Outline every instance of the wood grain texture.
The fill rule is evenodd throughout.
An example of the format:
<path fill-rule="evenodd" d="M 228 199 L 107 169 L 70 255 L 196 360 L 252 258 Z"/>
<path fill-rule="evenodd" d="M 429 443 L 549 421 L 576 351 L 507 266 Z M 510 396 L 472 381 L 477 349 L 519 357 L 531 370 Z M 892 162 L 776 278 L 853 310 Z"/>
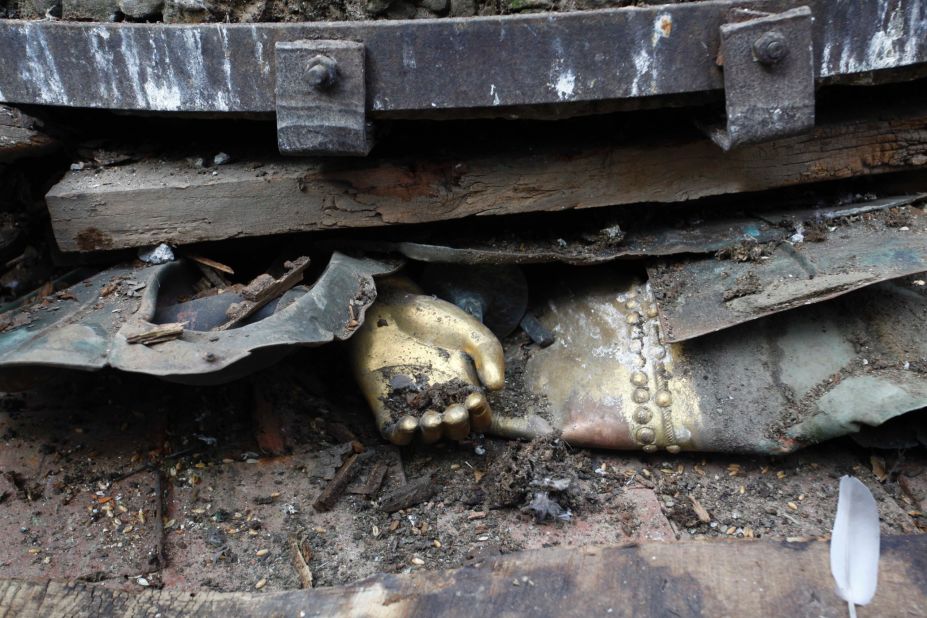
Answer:
<path fill-rule="evenodd" d="M 223 616 L 305 616 L 450 617 L 530 615 L 540 617 L 632 616 L 636 617 L 767 616 L 806 616 L 845 618 L 847 605 L 837 597 L 829 568 L 828 545 L 822 542 L 792 543 L 754 541 L 655 544 L 618 548 L 556 548 L 510 555 L 480 567 L 445 571 L 423 570 L 404 575 L 380 575 L 349 586 L 279 592 L 222 593 L 209 591 L 151 590 L 125 591 L 79 583 L 0 581 L 0 616 Z M 859 611 L 860 616 L 927 616 L 927 536 L 883 537 L 878 590 L 872 603 Z"/>
<path fill-rule="evenodd" d="M 40 123 L 17 109 L 0 105 L 0 162 L 6 162 L 25 157 L 40 155 L 52 150 L 57 146 L 57 141 L 40 130 Z"/>
<path fill-rule="evenodd" d="M 575 209 L 645 202 L 678 202 L 707 196 L 759 190 L 917 168 L 927 164 L 927 115 L 921 110 L 822 125 L 811 134 L 723 152 L 706 138 L 625 145 L 606 143 L 553 144 L 543 147 L 467 157 L 306 161 L 270 160 L 257 167 L 255 160 L 218 167 L 214 175 L 184 163 L 150 159 L 130 166 L 69 172 L 46 196 L 56 239 L 63 252 L 125 248 L 166 242 L 181 245 L 202 241 L 293 232 L 428 222 L 475 216 Z"/>

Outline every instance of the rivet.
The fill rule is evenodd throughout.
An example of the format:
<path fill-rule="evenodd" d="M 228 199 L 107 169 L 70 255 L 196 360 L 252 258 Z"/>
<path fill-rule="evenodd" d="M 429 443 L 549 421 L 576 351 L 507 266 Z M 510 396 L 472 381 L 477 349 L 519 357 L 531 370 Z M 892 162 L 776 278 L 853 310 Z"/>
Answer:
<path fill-rule="evenodd" d="M 681 450 L 680 446 L 678 445 L 668 445 L 666 448 L 667 452 L 671 453 L 672 454 L 678 454 Z"/>
<path fill-rule="evenodd" d="M 634 419 L 637 423 L 641 424 L 645 424 L 651 421 L 653 416 L 652 411 L 645 407 L 640 407 L 635 410 L 634 415 Z"/>
<path fill-rule="evenodd" d="M 651 444 L 656 440 L 656 435 L 653 429 L 648 427 L 642 427 L 636 432 L 636 437 L 639 442 L 643 444 Z"/>
<path fill-rule="evenodd" d="M 654 318 L 658 316 L 659 312 L 655 305 L 648 305 L 645 311 L 648 318 Z"/>
<path fill-rule="evenodd" d="M 632 373 L 630 379 L 632 384 L 639 387 L 647 386 L 648 379 L 647 374 L 643 372 L 637 371 Z"/>
<path fill-rule="evenodd" d="M 647 388 L 636 388 L 632 394 L 632 398 L 634 402 L 639 403 L 646 403 L 650 398 L 650 394 Z"/>
<path fill-rule="evenodd" d="M 660 359 L 665 358 L 666 354 L 666 348 L 661 346 L 658 346 L 654 348 L 654 355 L 655 357 Z"/>
<path fill-rule="evenodd" d="M 658 450 L 656 445 L 650 444 L 651 445 L 646 445 L 642 447 L 642 451 L 649 453 L 653 453 L 657 451 Z"/>
<path fill-rule="evenodd" d="M 634 311 L 629 314 L 626 319 L 627 323 L 632 324 L 636 324 L 640 322 L 642 316 L 638 312 Z"/>
<path fill-rule="evenodd" d="M 636 300 L 633 299 L 628 301 L 625 305 L 626 309 L 631 310 L 631 311 L 636 310 L 640 308 L 640 303 Z"/>
<path fill-rule="evenodd" d="M 654 400 L 657 405 L 661 407 L 669 407 L 672 403 L 672 396 L 670 392 L 666 390 L 661 390 L 656 393 Z"/>
<path fill-rule="evenodd" d="M 206 352 L 203 356 L 204 360 L 207 362 L 211 363 L 216 361 L 217 360 L 217 356 L 212 352 Z"/>

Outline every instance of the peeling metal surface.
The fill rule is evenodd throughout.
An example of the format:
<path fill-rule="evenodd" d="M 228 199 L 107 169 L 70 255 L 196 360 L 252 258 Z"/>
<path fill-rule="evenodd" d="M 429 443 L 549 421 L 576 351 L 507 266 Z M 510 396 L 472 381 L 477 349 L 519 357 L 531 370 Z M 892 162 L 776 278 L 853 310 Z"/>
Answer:
<path fill-rule="evenodd" d="M 511 225 L 482 222 L 473 227 L 466 221 L 455 222 L 454 229 L 417 235 L 410 233 L 405 237 L 394 235 L 392 240 L 358 240 L 350 237 L 321 242 L 320 246 L 343 249 L 348 247 L 377 252 L 395 252 L 413 260 L 430 263 L 483 264 L 530 264 L 559 262 L 576 265 L 601 264 L 623 257 L 666 256 L 687 253 L 703 254 L 717 252 L 746 241 L 759 244 L 785 241 L 792 233 L 796 224 L 810 220 L 825 221 L 908 205 L 924 198 L 926 194 L 882 198 L 864 202 L 817 208 L 797 207 L 789 210 L 761 211 L 751 214 L 691 221 L 682 213 L 678 218 L 665 210 L 599 217 L 589 212 L 583 217 L 558 220 L 555 224 Z M 650 221 L 641 221 L 643 214 L 650 216 Z"/>
<path fill-rule="evenodd" d="M 794 245 L 790 242 L 780 243 L 770 255 L 742 262 L 710 257 L 663 262 L 649 267 L 648 271 L 657 301 L 666 340 L 672 342 L 684 341 L 765 316 L 829 299 L 878 282 L 927 271 L 927 214 L 919 207 L 908 207 L 902 219 L 892 222 L 892 211 L 883 211 L 836 223 L 818 222 L 815 233 L 824 237 L 816 242 L 810 239 Z M 793 238 L 806 233 L 810 236 L 814 230 L 804 228 L 809 222 L 799 223 L 794 230 Z"/>
<path fill-rule="evenodd" d="M 647 285 L 632 279 L 613 266 L 599 266 L 552 283 L 542 299 L 539 319 L 558 336 L 554 344 L 543 350 L 514 341 L 506 348 L 506 359 L 524 357 L 519 369 L 508 374 L 506 388 L 529 394 L 517 417 L 495 412 L 493 431 L 502 435 L 527 438 L 556 432 L 573 445 L 601 448 L 645 450 L 782 453 L 860 430 L 861 425 L 877 425 L 927 405 L 927 295 L 922 288 L 888 281 L 833 300 L 768 317 L 690 341 L 668 344 L 661 338 L 659 325 L 648 310 L 653 300 Z"/>
<path fill-rule="evenodd" d="M 318 280 L 308 291 L 268 317 L 241 327 L 223 331 L 185 331 L 180 338 L 150 346 L 127 343 L 126 336 L 151 328 L 160 306 L 176 295 L 171 289 L 181 287 L 188 275 L 183 261 L 137 269 L 125 266 L 111 268 L 67 290 L 72 298 L 60 299 L 47 306 L 34 308 L 29 323 L 0 334 L 0 380 L 7 388 L 25 375 L 38 375 L 44 370 L 98 370 L 107 367 L 162 377 L 174 381 L 196 384 L 223 383 L 274 363 L 297 346 L 315 346 L 350 337 L 363 320 L 365 311 L 377 296 L 372 277 L 394 271 L 398 265 L 370 259 L 357 259 L 336 253 Z M 100 292 L 111 284 L 116 288 L 104 296 Z M 140 296 L 131 295 L 131 290 L 140 290 Z"/>
<path fill-rule="evenodd" d="M 807 4 L 814 14 L 815 71 L 819 79 L 914 65 L 927 61 L 927 0 L 874 0 L 866 2 L 835 2 L 831 0 L 748 0 L 740 2 L 716 1 L 557 14 L 429 20 L 325 23 L 167 25 L 0 21 L 0 102 L 171 112 L 271 112 L 275 110 L 273 48 L 278 41 L 327 38 L 363 42 L 368 52 L 367 109 L 371 112 L 485 108 L 580 102 L 719 90 L 723 87 L 722 71 L 716 64 L 721 26 L 734 5 L 772 13 Z"/>

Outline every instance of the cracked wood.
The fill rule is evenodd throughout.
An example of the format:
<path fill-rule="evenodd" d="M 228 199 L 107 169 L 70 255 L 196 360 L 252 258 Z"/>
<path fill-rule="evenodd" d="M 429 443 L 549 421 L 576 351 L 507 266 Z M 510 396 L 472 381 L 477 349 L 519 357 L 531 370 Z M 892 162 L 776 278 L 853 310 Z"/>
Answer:
<path fill-rule="evenodd" d="M 56 240 L 63 251 L 87 251 L 135 247 L 165 242 L 177 245 L 229 238 L 332 229 L 430 222 L 474 216 L 577 209 L 646 202 L 679 202 L 708 196 L 785 187 L 806 183 L 913 169 L 927 165 L 927 114 L 913 105 L 900 112 L 880 107 L 880 114 L 822 124 L 812 134 L 746 147 L 724 154 L 707 139 L 665 139 L 648 144 L 619 145 L 603 142 L 557 143 L 466 157 L 306 161 L 284 160 L 244 161 L 217 168 L 217 175 L 206 175 L 184 163 L 149 159 L 130 166 L 69 172 L 46 196 Z"/>
<path fill-rule="evenodd" d="M 552 548 L 500 557 L 483 566 L 444 571 L 426 568 L 402 575 L 378 575 L 347 586 L 271 592 L 218 592 L 210 590 L 106 588 L 85 583 L 39 582 L 0 579 L 0 616 L 223 616 L 376 616 L 383 617 L 422 616 L 508 616 L 529 614 L 538 618 L 584 616 L 813 616 L 845 618 L 847 605 L 836 594 L 828 560 L 828 546 L 825 542 L 713 541 L 682 543 L 656 543 L 626 547 Z M 883 537 L 878 589 L 872 603 L 865 608 L 866 616 L 922 616 L 927 605 L 927 581 L 923 572 L 927 541 L 924 535 Z"/>

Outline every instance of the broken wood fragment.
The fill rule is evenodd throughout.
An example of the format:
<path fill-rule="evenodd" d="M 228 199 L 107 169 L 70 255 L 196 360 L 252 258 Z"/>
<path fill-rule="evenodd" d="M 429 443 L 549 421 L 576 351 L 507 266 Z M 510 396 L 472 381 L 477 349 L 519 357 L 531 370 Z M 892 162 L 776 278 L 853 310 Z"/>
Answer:
<path fill-rule="evenodd" d="M 234 304 L 230 307 L 227 313 L 229 320 L 215 330 L 223 331 L 237 325 L 252 315 L 270 301 L 278 297 L 299 283 L 303 277 L 303 273 L 308 266 L 310 261 L 308 257 L 303 256 L 285 263 L 286 272 L 279 279 L 274 279 L 268 275 L 262 275 L 257 278 L 242 291 L 245 300 Z"/>
<path fill-rule="evenodd" d="M 389 468 L 389 463 L 380 459 L 374 464 L 369 473 L 366 480 L 362 483 L 356 483 L 351 485 L 347 491 L 352 494 L 369 496 L 375 494 L 381 487 Z"/>
<path fill-rule="evenodd" d="M 275 408 L 271 399 L 264 391 L 263 387 L 255 381 L 252 385 L 253 404 L 252 415 L 255 425 L 255 437 L 261 452 L 271 455 L 283 455 L 288 451 L 283 429 L 283 424 L 279 414 Z"/>
<path fill-rule="evenodd" d="M 185 322 L 172 323 L 156 325 L 148 330 L 126 336 L 126 341 L 130 344 L 141 344 L 149 346 L 180 338 L 183 334 L 186 325 L 186 321 Z"/>
<path fill-rule="evenodd" d="M 359 442 L 357 437 L 347 426 L 342 423 L 336 422 L 326 422 L 323 430 L 339 443 L 348 443 Z"/>
<path fill-rule="evenodd" d="M 437 487 L 430 476 L 426 476 L 411 481 L 391 491 L 381 500 L 380 509 L 385 512 L 390 513 L 413 506 L 428 500 L 436 493 Z"/>
<path fill-rule="evenodd" d="M 358 461 L 359 455 L 355 453 L 349 456 L 342 464 L 331 481 L 326 486 L 313 504 L 313 508 L 317 511 L 324 512 L 331 510 L 344 491 L 356 472 L 355 465 Z"/>
<path fill-rule="evenodd" d="M 700 522 L 704 524 L 708 524 L 711 520 L 709 512 L 705 508 L 697 499 L 692 496 L 689 496 L 689 499 L 692 504 L 693 511 Z"/>
<path fill-rule="evenodd" d="M 288 541 L 293 565 L 300 580 L 301 588 L 307 589 L 313 587 L 313 575 L 308 565 L 308 560 L 311 559 L 311 554 L 307 557 L 304 552 L 308 547 L 304 549 L 302 544 L 296 535 L 290 535 Z"/>
<path fill-rule="evenodd" d="M 185 256 L 197 263 L 217 271 L 227 274 L 234 275 L 234 270 L 230 267 L 220 262 L 195 254 L 186 253 Z"/>
<path fill-rule="evenodd" d="M 42 154 L 55 148 L 58 142 L 42 132 L 40 123 L 35 119 L 14 108 L 0 105 L 0 163 L 28 156 L 34 156 Z"/>

